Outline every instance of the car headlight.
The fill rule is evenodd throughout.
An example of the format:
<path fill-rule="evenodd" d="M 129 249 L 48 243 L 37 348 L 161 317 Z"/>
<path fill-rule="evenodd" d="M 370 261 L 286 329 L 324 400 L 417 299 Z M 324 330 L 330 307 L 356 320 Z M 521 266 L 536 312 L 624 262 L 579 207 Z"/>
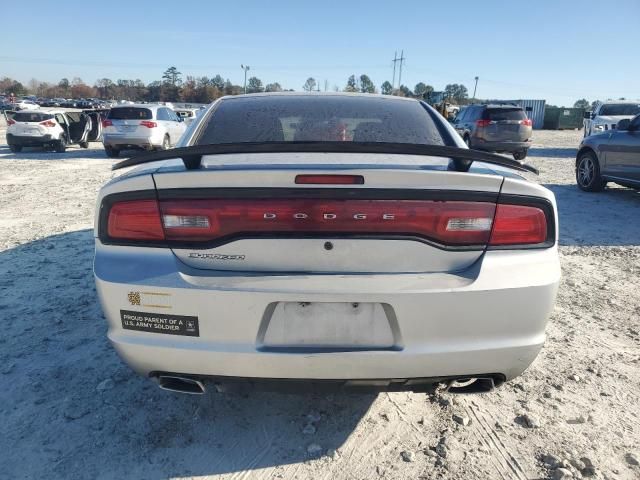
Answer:
<path fill-rule="evenodd" d="M 603 131 L 605 130 L 605 126 L 603 125 L 594 125 L 593 128 L 593 130 L 598 131 Z"/>

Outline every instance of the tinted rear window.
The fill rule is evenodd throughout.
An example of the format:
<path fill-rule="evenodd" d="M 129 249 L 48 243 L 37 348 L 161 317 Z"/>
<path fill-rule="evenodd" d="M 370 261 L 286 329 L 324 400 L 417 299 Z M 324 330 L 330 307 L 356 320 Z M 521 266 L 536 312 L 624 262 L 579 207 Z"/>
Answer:
<path fill-rule="evenodd" d="M 318 141 L 323 142 L 349 141 L 362 142 L 383 142 L 444 145 L 444 141 L 432 117 L 419 102 L 373 97 L 323 96 L 283 96 L 248 97 L 223 100 L 214 112 L 196 143 L 201 144 L 262 142 Z"/>
<path fill-rule="evenodd" d="M 599 115 L 606 116 L 631 115 L 636 115 L 640 113 L 640 105 L 630 104 L 610 104 L 606 105 L 603 105 L 600 110 Z"/>
<path fill-rule="evenodd" d="M 35 122 L 37 123 L 54 118 L 52 114 L 41 113 L 25 112 L 17 112 L 12 118 L 17 122 Z"/>
<path fill-rule="evenodd" d="M 153 118 L 152 110 L 146 108 L 130 107 L 120 107 L 118 108 L 112 108 L 109 113 L 108 118 L 116 120 L 149 120 Z"/>
<path fill-rule="evenodd" d="M 522 120 L 527 118 L 524 112 L 521 108 L 515 108 L 511 109 L 507 108 L 501 108 L 497 109 L 487 109 L 485 112 L 485 119 L 496 121 Z"/>

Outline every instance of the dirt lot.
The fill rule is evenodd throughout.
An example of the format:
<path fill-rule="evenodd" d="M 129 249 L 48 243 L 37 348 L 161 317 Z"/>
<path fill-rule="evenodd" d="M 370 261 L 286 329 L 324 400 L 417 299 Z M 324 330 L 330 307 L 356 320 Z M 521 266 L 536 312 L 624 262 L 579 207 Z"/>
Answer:
<path fill-rule="evenodd" d="M 0 410 L 0 478 L 221 478 L 472 479 L 581 478 L 640 479 L 640 193 L 614 186 L 602 194 L 582 194 L 574 184 L 573 163 L 580 132 L 536 132 L 529 160 L 542 170 L 538 180 L 553 190 L 559 201 L 563 278 L 556 308 L 549 324 L 547 345 L 531 368 L 521 377 L 490 394 L 460 397 L 402 393 L 374 395 L 291 396 L 274 394 L 184 396 L 161 391 L 149 381 L 133 374 L 118 358 L 106 340 L 106 326 L 97 302 L 91 271 L 94 200 L 99 187 L 113 175 L 98 143 L 90 150 L 70 149 L 65 155 L 29 150 L 13 155 L 5 145 L 0 146 Z"/>

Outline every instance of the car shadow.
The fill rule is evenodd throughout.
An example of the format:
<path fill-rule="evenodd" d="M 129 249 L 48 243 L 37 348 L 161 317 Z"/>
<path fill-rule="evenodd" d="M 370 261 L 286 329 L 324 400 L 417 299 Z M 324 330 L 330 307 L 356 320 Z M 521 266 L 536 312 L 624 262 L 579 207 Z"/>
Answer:
<path fill-rule="evenodd" d="M 117 356 L 106 337 L 106 324 L 99 306 L 92 276 L 93 237 L 90 229 L 50 236 L 0 252 L 0 309 L 3 313 L 3 334 L 0 338 L 0 412 L 3 419 L 0 449 L 3 453 L 3 474 L 10 478 L 166 478 L 238 473 L 251 476 L 251 472 L 266 468 L 285 469 L 313 458 L 329 455 L 345 443 L 375 400 L 376 395 L 318 394 L 292 395 L 252 392 L 247 395 L 208 393 L 201 397 L 162 391 L 152 382 L 133 373 Z"/>
<path fill-rule="evenodd" d="M 63 159 L 95 159 L 104 160 L 108 159 L 103 149 L 99 149 L 92 144 L 90 148 L 86 149 L 76 146 L 71 146 L 63 153 L 58 153 L 52 150 L 46 150 L 40 147 L 24 147 L 22 151 L 18 153 L 14 153 L 5 145 L 0 146 L 0 158 L 4 160 L 10 159 L 36 161 L 42 160 Z"/>
<path fill-rule="evenodd" d="M 602 192 L 593 193 L 581 191 L 575 184 L 548 184 L 543 185 L 553 191 L 556 197 L 558 207 L 560 236 L 559 243 L 564 246 L 635 246 L 640 245 L 640 222 L 635 221 L 640 214 L 640 193 L 632 189 L 614 186 L 608 187 Z"/>
<path fill-rule="evenodd" d="M 559 158 L 575 158 L 577 154 L 577 148 L 541 148 L 533 147 L 528 149 L 528 156 L 531 157 Z"/>

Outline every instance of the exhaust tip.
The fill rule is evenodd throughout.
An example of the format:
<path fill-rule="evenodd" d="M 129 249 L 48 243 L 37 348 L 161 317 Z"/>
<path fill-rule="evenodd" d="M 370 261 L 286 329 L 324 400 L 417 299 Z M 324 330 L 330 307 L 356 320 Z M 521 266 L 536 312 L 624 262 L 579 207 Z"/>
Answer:
<path fill-rule="evenodd" d="M 476 378 L 463 378 L 452 380 L 448 385 L 446 389 L 449 393 L 460 394 L 483 393 L 492 391 L 496 386 L 493 378 L 489 377 L 480 377 Z"/>
<path fill-rule="evenodd" d="M 174 376 L 163 376 L 156 377 L 159 387 L 164 390 L 181 393 L 199 395 L 204 394 L 206 390 L 202 381 L 191 378 Z"/>

